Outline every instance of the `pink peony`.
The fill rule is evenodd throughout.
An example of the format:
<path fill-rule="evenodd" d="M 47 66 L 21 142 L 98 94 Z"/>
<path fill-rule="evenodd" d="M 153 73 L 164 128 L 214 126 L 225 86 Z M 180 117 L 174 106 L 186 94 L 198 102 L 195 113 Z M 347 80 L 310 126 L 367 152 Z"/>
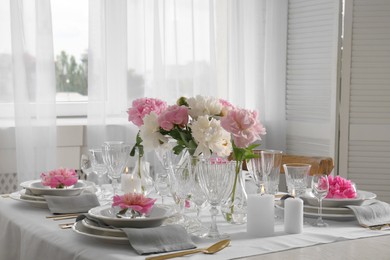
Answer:
<path fill-rule="evenodd" d="M 162 113 L 166 108 L 167 106 L 166 102 L 163 101 L 158 99 L 150 98 L 139 98 L 141 99 L 137 99 L 132 102 L 132 107 L 128 109 L 128 121 L 132 122 L 133 123 L 139 127 L 143 125 L 143 118 L 147 115 L 151 113 L 153 111 L 158 115 Z"/>
<path fill-rule="evenodd" d="M 237 108 L 229 110 L 226 116 L 221 118 L 221 126 L 227 131 L 231 133 L 235 144 L 237 147 L 244 148 L 248 146 L 257 140 L 261 140 L 261 135 L 265 135 L 266 131 L 262 124 L 257 120 L 257 111 L 252 111 L 245 109 L 241 109 Z"/>
<path fill-rule="evenodd" d="M 169 131 L 173 129 L 175 124 L 176 125 L 180 125 L 178 126 L 183 127 L 188 124 L 188 108 L 185 106 L 171 105 L 173 106 L 170 106 L 164 111 L 159 115 L 158 120 L 159 126 L 163 129 L 167 131 Z"/>
<path fill-rule="evenodd" d="M 47 173 L 41 173 L 40 178 L 41 176 L 41 181 L 44 186 L 49 186 L 52 188 L 65 188 L 63 187 L 74 185 L 78 180 L 78 176 L 75 170 L 73 169 L 67 169 L 62 168 L 54 170 L 53 170 Z"/>
<path fill-rule="evenodd" d="M 326 198 L 334 198 L 339 199 L 352 198 L 356 198 L 357 195 L 356 190 L 352 182 L 351 181 L 346 179 L 339 176 L 334 177 L 330 175 L 329 177 L 328 175 L 329 186 L 329 190 L 327 195 Z"/>
<path fill-rule="evenodd" d="M 113 202 L 112 206 L 118 206 L 122 209 L 127 209 L 129 208 L 142 214 L 149 214 L 154 204 L 157 199 L 153 199 L 145 197 L 143 194 L 135 193 L 127 193 L 121 196 L 117 195 L 116 194 L 113 198 Z"/>

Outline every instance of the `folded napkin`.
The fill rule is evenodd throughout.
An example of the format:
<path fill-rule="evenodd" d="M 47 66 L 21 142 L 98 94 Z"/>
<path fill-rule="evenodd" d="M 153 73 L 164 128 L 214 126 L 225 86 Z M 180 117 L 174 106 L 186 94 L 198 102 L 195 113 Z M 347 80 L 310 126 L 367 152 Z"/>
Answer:
<path fill-rule="evenodd" d="M 126 234 L 128 238 L 131 245 L 138 254 L 147 254 L 158 253 L 188 249 L 192 249 L 197 246 L 193 243 L 184 227 L 177 225 L 168 225 L 164 226 L 149 228 L 121 228 Z"/>
<path fill-rule="evenodd" d="M 366 227 L 382 225 L 386 224 L 390 224 L 390 206 L 388 203 L 376 200 L 373 200 L 361 206 L 354 206 L 350 205 L 346 207 L 350 208 L 353 211 L 360 225 Z"/>
<path fill-rule="evenodd" d="M 94 207 L 99 206 L 100 204 L 95 194 L 91 193 L 84 193 L 77 196 L 53 196 L 45 195 L 44 197 L 48 204 L 49 210 L 53 213 L 77 213 L 86 212 L 90 209 Z"/>

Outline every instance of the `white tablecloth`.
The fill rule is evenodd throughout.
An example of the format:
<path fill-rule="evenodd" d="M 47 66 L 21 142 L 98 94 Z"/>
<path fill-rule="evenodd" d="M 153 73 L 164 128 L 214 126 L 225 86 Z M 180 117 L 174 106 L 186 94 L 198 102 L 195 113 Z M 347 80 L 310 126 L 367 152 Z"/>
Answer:
<path fill-rule="evenodd" d="M 68 260 L 73 259 L 144 259 L 146 256 L 139 256 L 131 249 L 130 245 L 118 245 L 79 235 L 69 229 L 61 230 L 58 225 L 60 223 L 69 222 L 69 220 L 55 221 L 44 218 L 51 213 L 46 209 L 35 208 L 22 202 L 0 197 L 0 260 L 29 259 L 54 259 L 59 260 L 64 259 Z M 390 235 L 390 231 L 374 231 L 365 229 L 359 226 L 356 221 L 338 222 L 328 220 L 330 228 L 316 228 L 305 224 L 303 233 L 292 235 L 284 233 L 282 223 L 275 225 L 275 236 L 255 239 L 247 237 L 245 225 L 231 225 L 224 222 L 221 216 L 217 219 L 220 231 L 230 234 L 232 240 L 231 246 L 214 255 L 205 255 L 199 254 L 186 257 L 185 259 L 229 259 L 247 256 L 256 255 L 325 243 L 330 243 L 345 240 L 384 235 Z M 193 239 L 199 247 L 204 247 L 212 243 L 212 241 Z M 203 220 L 209 222 L 209 218 L 204 215 Z"/>

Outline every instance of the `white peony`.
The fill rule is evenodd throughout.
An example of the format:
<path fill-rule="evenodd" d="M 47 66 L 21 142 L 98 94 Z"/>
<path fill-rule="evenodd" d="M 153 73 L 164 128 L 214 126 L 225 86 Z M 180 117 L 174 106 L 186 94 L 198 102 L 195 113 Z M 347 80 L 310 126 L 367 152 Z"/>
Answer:
<path fill-rule="evenodd" d="M 140 136 L 142 139 L 145 150 L 150 151 L 154 149 L 159 147 L 162 141 L 164 143 L 168 142 L 168 138 L 162 135 L 159 131 L 158 116 L 155 112 L 151 112 L 148 116 L 147 114 L 143 119 L 144 124 L 140 127 Z"/>
<path fill-rule="evenodd" d="M 191 126 L 193 136 L 198 145 L 195 151 L 194 155 L 198 155 L 202 153 L 207 157 L 211 155 L 210 149 L 219 156 L 224 157 L 229 156 L 232 151 L 232 144 L 230 138 L 230 134 L 225 130 L 221 126 L 219 121 L 213 118 L 210 121 L 208 116 L 199 116 L 197 120 L 194 120 Z"/>
<path fill-rule="evenodd" d="M 194 119 L 196 119 L 201 116 L 207 115 L 211 116 L 220 115 L 223 107 L 219 100 L 219 99 L 212 97 L 206 97 L 198 95 L 196 97 L 192 97 L 187 99 L 187 102 L 189 106 L 189 115 Z"/>

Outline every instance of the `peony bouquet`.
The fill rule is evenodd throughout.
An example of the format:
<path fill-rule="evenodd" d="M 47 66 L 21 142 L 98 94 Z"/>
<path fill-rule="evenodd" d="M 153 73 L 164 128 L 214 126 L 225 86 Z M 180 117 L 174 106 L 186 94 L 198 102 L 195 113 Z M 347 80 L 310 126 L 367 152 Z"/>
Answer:
<path fill-rule="evenodd" d="M 112 206 L 119 206 L 121 209 L 119 213 L 120 215 L 124 215 L 130 208 L 132 214 L 131 215 L 132 218 L 141 217 L 139 216 L 147 215 L 150 213 L 156 200 L 156 199 L 147 198 L 143 194 L 135 193 L 127 193 L 121 196 L 117 195 L 116 194 L 113 198 L 113 202 Z"/>
<path fill-rule="evenodd" d="M 52 188 L 58 188 L 58 189 L 67 187 L 76 184 L 78 180 L 78 176 L 75 170 L 73 169 L 60 168 L 60 169 L 53 170 L 46 173 L 41 173 L 40 177 L 42 185 L 46 186 L 50 186 Z"/>
<path fill-rule="evenodd" d="M 189 98 L 183 97 L 179 98 L 175 104 L 169 106 L 163 101 L 152 98 L 143 98 L 133 101 L 132 107 L 128 109 L 128 120 L 139 127 L 136 143 L 133 150 L 137 147 L 143 152 L 143 147 L 146 150 L 153 150 L 168 143 L 172 139 L 176 141 L 173 150 L 175 154 L 180 154 L 183 150 L 187 149 L 191 156 L 197 156 L 202 155 L 207 158 L 212 154 L 222 157 L 232 156 L 232 159 L 237 160 L 236 169 L 236 176 L 233 188 L 233 195 L 236 188 L 238 176 L 242 166 L 242 162 L 255 157 L 253 150 L 259 144 L 254 144 L 256 141 L 261 140 L 261 136 L 266 134 L 266 130 L 259 120 L 257 112 L 246 109 L 236 107 L 227 101 L 222 99 L 197 95 L 198 96 Z M 234 194 L 231 199 L 234 201 Z M 231 213 L 235 210 L 232 208 Z"/>

